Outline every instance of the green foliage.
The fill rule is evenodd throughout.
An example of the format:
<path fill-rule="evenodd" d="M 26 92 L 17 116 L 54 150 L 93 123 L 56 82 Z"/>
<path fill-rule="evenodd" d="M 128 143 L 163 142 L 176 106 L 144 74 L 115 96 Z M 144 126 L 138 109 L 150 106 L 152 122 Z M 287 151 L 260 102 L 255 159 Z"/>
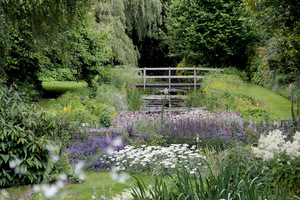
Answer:
<path fill-rule="evenodd" d="M 272 118 L 276 120 L 278 117 L 277 115 L 267 109 L 264 103 L 257 100 L 252 96 L 248 95 L 244 87 L 244 83 L 238 76 L 226 74 L 222 74 L 219 72 L 213 72 L 206 76 L 203 82 L 202 86 L 203 100 L 203 105 L 207 106 L 210 110 L 219 111 L 217 110 L 236 111 L 241 113 L 246 121 L 249 121 L 251 116 L 256 119 L 258 123 L 262 122 L 267 119 Z"/>
<path fill-rule="evenodd" d="M 186 66 L 186 63 L 184 58 L 177 66 L 178 70 L 176 70 L 176 75 L 179 76 L 189 76 L 194 75 L 194 71 L 192 70 L 180 70 L 180 68 L 190 67 L 192 68 L 197 66 Z M 194 81 L 194 79 L 180 78 L 177 80 L 181 83 L 193 83 Z M 199 71 L 197 71 L 197 75 L 199 75 Z"/>
<path fill-rule="evenodd" d="M 62 123 L 71 124 L 74 126 L 82 126 L 83 124 L 87 124 L 90 126 L 103 126 L 107 127 L 111 125 L 112 116 L 115 111 L 115 109 L 111 107 L 104 103 L 101 103 L 98 101 L 89 97 L 90 91 L 86 89 L 81 89 L 70 92 L 67 92 L 60 97 L 56 100 L 53 100 L 53 109 L 51 112 L 56 115 Z"/>
<path fill-rule="evenodd" d="M 0 159 L 1 170 L 0 175 L 0 183 L 1 187 L 39 182 L 47 178 L 49 174 L 46 170 L 50 161 L 50 157 L 49 150 L 45 147 L 48 145 L 61 145 L 56 135 L 59 134 L 58 129 L 59 127 L 57 122 L 52 117 L 41 111 L 39 109 L 36 105 L 25 103 L 14 85 L 10 88 L 1 85 L 0 96 L 0 144 L 1 148 Z"/>
<path fill-rule="evenodd" d="M 9 50 L 6 55 L 6 59 L 4 59 L 1 68 L 3 69 L 4 75 L 0 78 L 8 85 L 15 83 L 21 87 L 20 90 L 25 92 L 26 98 L 29 101 L 36 100 L 40 97 L 41 93 L 41 82 L 38 80 L 37 73 L 39 70 L 39 60 L 33 44 L 33 39 L 32 34 L 28 31 L 28 27 L 24 27 L 24 34 L 22 34 L 13 29 L 9 32 L 10 34 L 8 40 L 12 43 Z"/>
<path fill-rule="evenodd" d="M 244 81 L 248 81 L 250 79 L 247 77 L 247 73 L 246 72 L 233 67 L 229 67 L 224 69 L 224 74 L 234 75 L 239 77 L 240 79 Z"/>
<path fill-rule="evenodd" d="M 38 1 L 33 1 L 29 0 L 21 1 L 22 0 L 6 1 L 0 1 L 1 12 L 2 10 L 2 17 L 6 23 L 12 24 L 15 28 L 21 32 L 25 25 L 29 25 L 31 28 L 30 32 L 33 33 L 34 38 L 36 38 L 36 41 L 43 42 L 48 42 L 57 37 L 61 31 L 73 26 L 79 25 L 79 21 L 83 18 L 89 9 L 93 1 L 92 0 L 80 2 L 73 0 L 51 1 L 52 0 Z"/>
<path fill-rule="evenodd" d="M 115 64 L 131 64 L 136 65 L 138 64 L 139 52 L 136 46 L 139 42 L 147 36 L 151 36 L 151 33 L 156 30 L 157 24 L 161 24 L 161 4 L 159 0 L 150 0 L 146 1 L 140 0 L 127 0 L 105 1 L 101 0 L 95 7 L 95 16 L 98 23 L 97 29 L 101 32 L 102 31 L 106 31 L 110 33 L 112 37 L 112 41 L 111 46 L 115 54 L 114 60 Z"/>
<path fill-rule="evenodd" d="M 270 168 L 270 170 L 266 172 L 267 177 L 268 176 L 273 177 L 273 184 L 275 185 L 280 184 L 278 185 L 283 185 L 290 189 L 289 190 L 289 191 L 299 196 L 300 192 L 300 171 L 299 166 L 300 168 L 300 163 L 299 159 L 291 159 L 289 156 L 283 155 L 276 161 L 276 159 L 266 163 L 266 166 Z"/>
<path fill-rule="evenodd" d="M 39 80 L 41 80 L 43 82 L 60 81 L 75 81 L 76 79 L 74 75 L 76 75 L 77 72 L 74 69 L 72 70 L 68 68 L 54 68 L 48 69 L 42 68 L 40 73 L 38 74 Z"/>
<path fill-rule="evenodd" d="M 205 106 L 204 103 L 203 98 L 205 97 L 202 94 L 201 90 L 200 90 L 191 89 L 187 90 L 186 94 L 188 98 L 186 101 L 187 105 L 193 107 L 198 107 Z"/>
<path fill-rule="evenodd" d="M 239 172 L 238 172 L 240 176 L 243 176 L 248 173 L 251 178 L 253 178 L 257 177 L 261 174 L 264 163 L 259 160 L 252 151 L 250 146 L 249 146 L 238 145 L 233 148 L 227 151 L 225 151 L 224 164 L 225 165 L 233 165 L 237 163 L 239 163 Z"/>
<path fill-rule="evenodd" d="M 126 97 L 127 103 L 129 110 L 134 111 L 139 110 L 142 104 L 142 98 L 141 93 L 138 89 L 134 88 L 133 88 L 126 90 Z"/>
<path fill-rule="evenodd" d="M 27 83 L 25 88 L 29 90 L 31 85 L 36 90 L 41 91 L 41 83 L 38 79 L 38 75 L 43 80 L 47 79 L 50 80 L 84 80 L 91 86 L 91 81 L 96 75 L 101 74 L 102 66 L 106 64 L 112 60 L 113 54 L 110 44 L 111 40 L 109 35 L 104 31 L 99 32 L 94 29 L 94 19 L 87 12 L 91 5 L 91 1 L 80 2 L 71 0 L 65 1 L 45 1 L 37 2 L 29 1 L 1 1 L 0 6 L 5 14 L 1 15 L 3 19 L 2 26 L 10 25 L 5 34 L 1 35 L 1 40 L 6 41 L 4 49 L 6 53 L 0 60 L 2 78 L 8 85 L 15 82 L 21 85 Z M 49 71 L 57 71 L 50 74 Z M 35 98 L 39 98 L 37 94 Z"/>
<path fill-rule="evenodd" d="M 167 182 L 163 176 L 160 177 L 156 176 L 155 184 L 152 188 L 148 188 L 142 180 L 136 178 L 136 185 L 131 187 L 132 194 L 135 199 L 189 199 L 209 199 L 213 200 L 226 199 L 262 199 L 286 199 L 288 198 L 278 191 L 275 192 L 270 190 L 270 186 L 266 183 L 258 182 L 255 178 L 251 178 L 248 173 L 243 176 L 239 176 L 239 164 L 233 164 L 221 167 L 218 174 L 213 174 L 211 170 L 208 177 L 203 176 L 201 171 L 199 171 L 194 175 L 189 174 L 187 170 L 183 168 L 181 169 L 177 169 L 177 175 L 174 176 L 168 175 L 172 181 Z M 260 189 L 264 188 L 264 190 Z"/>
<path fill-rule="evenodd" d="M 255 35 L 248 24 L 243 23 L 243 19 L 245 15 L 245 10 L 241 5 L 242 1 L 220 0 L 204 0 L 176 0 L 171 3 L 167 19 L 168 37 L 169 43 L 172 48 L 175 55 L 186 59 L 186 63 L 193 64 L 208 65 L 212 67 L 237 66 L 244 67 L 247 59 L 246 51 L 252 44 L 255 40 Z"/>
<path fill-rule="evenodd" d="M 263 34 L 265 38 L 262 39 L 271 38 L 273 41 L 273 48 L 278 56 L 278 60 L 280 63 L 276 66 L 276 70 L 280 73 L 288 74 L 293 73 L 299 73 L 299 71 L 297 72 L 300 60 L 299 58 L 300 52 L 299 54 L 300 29 L 299 18 L 300 16 L 299 11 L 300 5 L 298 1 L 294 0 L 284 0 L 280 1 L 264 0 L 258 2 L 254 0 L 246 0 L 245 3 L 247 9 L 252 16 L 248 19 L 257 26 L 257 30 Z M 268 44 L 264 45 L 268 47 Z"/>

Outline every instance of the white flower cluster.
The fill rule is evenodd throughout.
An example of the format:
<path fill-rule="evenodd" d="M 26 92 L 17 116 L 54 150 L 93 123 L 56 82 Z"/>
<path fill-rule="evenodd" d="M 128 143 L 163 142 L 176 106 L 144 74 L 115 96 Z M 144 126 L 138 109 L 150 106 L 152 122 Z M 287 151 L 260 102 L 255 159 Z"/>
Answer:
<path fill-rule="evenodd" d="M 128 145 L 124 149 L 119 151 L 114 154 L 113 161 L 116 161 L 116 165 L 117 169 L 121 171 L 123 170 L 128 171 L 128 170 L 137 172 L 140 171 L 145 171 L 150 172 L 163 170 L 174 169 L 177 167 L 184 167 L 192 174 L 196 173 L 197 169 L 202 165 L 202 162 L 205 157 L 201 155 L 194 145 L 190 150 L 187 144 L 173 144 L 169 147 L 153 146 L 148 146 L 144 145 L 140 148 L 136 148 L 132 146 Z"/>
<path fill-rule="evenodd" d="M 133 200 L 134 198 L 131 193 L 131 190 L 127 189 L 125 189 L 121 194 L 115 195 L 116 196 L 112 197 L 112 200 Z"/>
<path fill-rule="evenodd" d="M 279 130 L 275 130 L 266 135 L 267 136 L 262 135 L 259 140 L 258 147 L 252 147 L 252 149 L 256 156 L 263 159 L 264 161 L 268 161 L 272 159 L 277 158 L 278 155 L 284 154 L 289 155 L 293 159 L 300 156 L 300 132 L 296 132 L 296 133 L 292 139 L 291 137 L 291 141 L 286 141 L 286 136 L 282 134 L 283 133 Z"/>

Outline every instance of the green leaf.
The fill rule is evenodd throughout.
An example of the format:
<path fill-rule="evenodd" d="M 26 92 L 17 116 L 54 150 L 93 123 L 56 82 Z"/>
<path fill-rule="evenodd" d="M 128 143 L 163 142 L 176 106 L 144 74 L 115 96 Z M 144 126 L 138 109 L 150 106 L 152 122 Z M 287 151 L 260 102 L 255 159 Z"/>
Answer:
<path fill-rule="evenodd" d="M 5 162 L 6 163 L 7 163 L 10 157 L 9 155 L 0 154 L 0 155 Z"/>

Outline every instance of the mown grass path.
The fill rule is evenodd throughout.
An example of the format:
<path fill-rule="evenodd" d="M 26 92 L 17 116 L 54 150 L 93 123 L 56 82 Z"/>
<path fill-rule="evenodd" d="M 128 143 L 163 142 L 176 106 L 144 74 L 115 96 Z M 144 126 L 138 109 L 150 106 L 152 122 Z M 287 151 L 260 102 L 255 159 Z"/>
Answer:
<path fill-rule="evenodd" d="M 276 113 L 277 113 L 285 119 L 289 117 L 290 119 L 291 117 L 291 101 L 268 89 L 258 85 L 250 83 L 246 83 L 245 86 L 246 91 L 251 95 L 255 97 L 265 103 L 270 110 Z"/>

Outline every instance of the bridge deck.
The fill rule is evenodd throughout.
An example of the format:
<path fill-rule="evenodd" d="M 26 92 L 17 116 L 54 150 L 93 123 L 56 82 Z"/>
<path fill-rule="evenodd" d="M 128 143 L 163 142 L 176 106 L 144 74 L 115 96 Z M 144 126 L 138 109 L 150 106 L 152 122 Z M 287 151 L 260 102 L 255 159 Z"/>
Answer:
<path fill-rule="evenodd" d="M 136 84 L 136 87 L 139 88 L 144 88 L 144 87 L 145 86 L 145 88 L 165 88 L 169 88 L 170 85 L 170 88 L 194 88 L 195 86 L 195 84 L 193 83 L 169 83 L 171 84 L 167 83 L 147 83 L 144 85 L 143 83 L 141 84 Z M 200 88 L 201 84 L 202 83 L 196 83 L 196 88 Z"/>
<path fill-rule="evenodd" d="M 205 77 L 197 75 L 197 71 L 218 71 L 216 70 L 224 71 L 224 69 L 208 68 L 195 68 L 197 67 L 189 68 L 190 67 L 182 68 L 174 68 L 168 67 L 170 68 L 161 67 L 163 68 L 144 68 L 124 69 L 120 69 L 120 71 L 142 71 L 144 75 L 135 77 L 142 80 L 143 78 L 143 84 L 136 84 L 137 89 L 138 88 L 170 88 L 168 89 L 175 88 L 199 88 L 202 84 L 197 82 Z M 186 75 L 182 76 L 178 75 L 172 75 L 171 71 L 176 71 L 178 70 L 186 70 L 193 71 L 193 75 Z M 168 75 L 152 76 L 147 75 L 147 71 L 159 71 L 157 70 L 164 71 L 168 71 Z M 180 78 L 193 79 L 193 83 L 172 83 L 171 79 L 177 79 Z M 168 79 L 168 83 L 146 83 L 146 79 Z"/>

